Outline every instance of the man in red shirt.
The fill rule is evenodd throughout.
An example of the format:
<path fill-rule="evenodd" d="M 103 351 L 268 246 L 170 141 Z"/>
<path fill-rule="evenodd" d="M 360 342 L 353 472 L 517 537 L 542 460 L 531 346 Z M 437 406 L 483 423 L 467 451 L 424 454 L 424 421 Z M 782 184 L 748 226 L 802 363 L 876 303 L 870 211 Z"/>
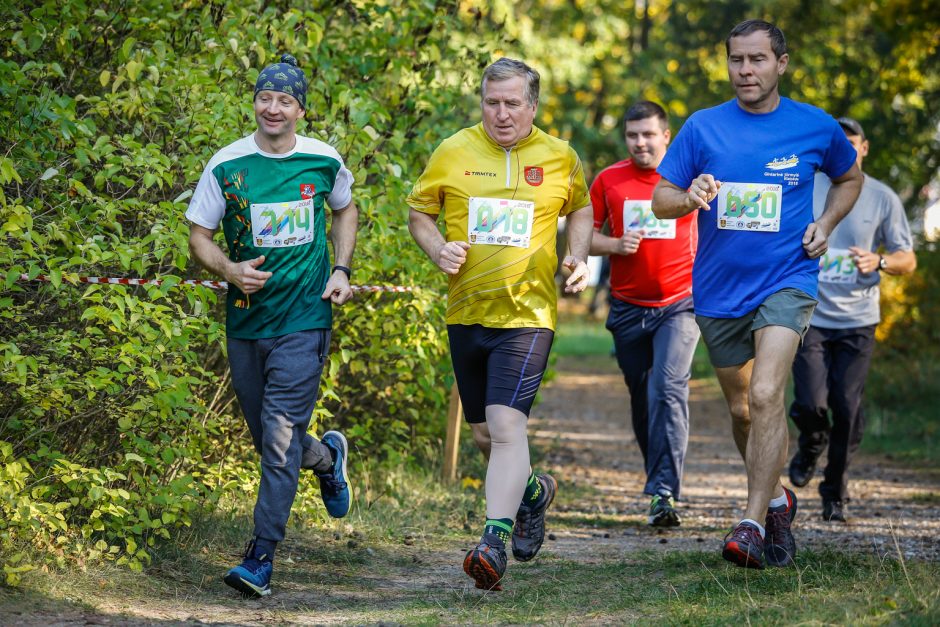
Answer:
<path fill-rule="evenodd" d="M 664 156 L 670 137 L 666 112 L 656 103 L 642 100 L 629 108 L 624 117 L 625 140 L 630 157 L 601 171 L 590 188 L 595 230 L 590 254 L 611 256 L 611 306 L 606 325 L 613 335 L 617 359 L 630 393 L 633 429 L 644 458 L 647 479 L 643 493 L 652 496 L 648 518 L 649 525 L 664 527 L 678 526 L 681 522 L 673 499 L 679 499 L 684 459 L 688 440 L 688 386 L 692 357 L 700 334 L 693 314 L 692 289 L 692 268 L 697 246 L 697 219 L 692 213 L 676 220 L 658 220 L 651 212 L 652 192 L 660 178 L 656 170 Z M 606 222 L 609 236 L 600 232 Z"/>

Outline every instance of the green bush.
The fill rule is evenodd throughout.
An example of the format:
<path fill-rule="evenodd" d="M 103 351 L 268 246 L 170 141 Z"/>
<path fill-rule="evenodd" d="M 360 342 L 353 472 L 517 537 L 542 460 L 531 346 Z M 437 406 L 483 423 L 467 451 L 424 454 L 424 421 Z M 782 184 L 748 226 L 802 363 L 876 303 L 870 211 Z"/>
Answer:
<path fill-rule="evenodd" d="M 916 248 L 918 267 L 914 274 L 900 277 L 885 277 L 882 282 L 881 295 L 882 322 L 878 329 L 878 338 L 866 392 L 870 418 L 866 442 L 880 451 L 935 462 L 940 454 L 940 422 L 936 417 L 936 409 L 940 404 L 940 388 L 937 384 L 940 374 L 940 253 L 935 244 L 920 242 Z"/>
<path fill-rule="evenodd" d="M 414 461 L 416 452 L 430 455 L 442 435 L 449 372 L 442 330 L 444 281 L 409 239 L 405 195 L 444 130 L 430 123 L 463 109 L 463 88 L 473 84 L 487 57 L 449 36 L 457 19 L 452 4 L 409 0 L 362 0 L 297 9 L 282 3 L 97 2 L 49 2 L 0 8 L 0 36 L 8 43 L 0 54 L 0 226 L 0 438 L 0 559 L 7 583 L 15 585 L 36 554 L 53 560 L 109 558 L 139 569 L 148 563 L 149 548 L 189 520 L 195 510 L 254 489 L 257 462 L 228 387 L 221 341 L 225 332 L 220 295 L 206 288 L 177 288 L 179 279 L 200 273 L 187 259 L 186 201 L 212 152 L 254 129 L 250 93 L 260 67 L 290 50 L 312 74 L 307 120 L 299 131 L 335 145 L 356 177 L 355 195 L 362 217 L 354 282 L 421 286 L 413 295 L 362 295 L 336 313 L 333 359 L 320 391 L 324 404 L 315 421 L 347 429 L 359 460 L 370 460 L 370 472 Z M 86 286 L 75 282 L 79 275 L 163 277 L 160 287 Z M 320 517 L 320 506 L 306 482 L 298 498 L 299 518 Z M 50 276 L 49 284 L 18 282 L 20 274 Z"/>

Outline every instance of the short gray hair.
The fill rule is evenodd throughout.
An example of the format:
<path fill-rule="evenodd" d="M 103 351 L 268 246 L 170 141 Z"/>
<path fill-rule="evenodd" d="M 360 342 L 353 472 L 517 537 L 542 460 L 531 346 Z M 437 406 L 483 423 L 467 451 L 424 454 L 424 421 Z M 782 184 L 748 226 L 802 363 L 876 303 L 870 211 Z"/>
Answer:
<path fill-rule="evenodd" d="M 538 103 L 540 87 L 540 77 L 537 71 L 521 61 L 509 58 L 503 57 L 490 65 L 484 70 L 481 83 L 481 101 L 485 94 L 487 81 L 502 81 L 511 79 L 518 76 L 525 78 L 524 94 L 526 101 L 530 106 L 534 106 Z"/>

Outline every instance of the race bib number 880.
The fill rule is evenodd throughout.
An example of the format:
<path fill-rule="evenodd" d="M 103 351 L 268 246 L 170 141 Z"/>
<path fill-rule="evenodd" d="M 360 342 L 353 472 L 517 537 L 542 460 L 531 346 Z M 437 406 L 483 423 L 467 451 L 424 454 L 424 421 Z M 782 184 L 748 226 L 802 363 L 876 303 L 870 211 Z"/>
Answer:
<path fill-rule="evenodd" d="M 656 239 L 676 239 L 676 221 L 671 219 L 667 220 L 658 219 L 651 211 L 651 200 L 641 201 L 625 199 L 623 210 L 623 222 L 625 232 L 643 230 L 645 238 Z"/>
<path fill-rule="evenodd" d="M 768 184 L 723 182 L 718 194 L 718 205 L 717 220 L 719 229 L 767 232 L 779 232 L 782 209 L 782 186 L 778 184 Z"/>
<path fill-rule="evenodd" d="M 528 201 L 479 197 L 471 197 L 469 201 L 468 232 L 468 240 L 470 244 L 488 244 L 528 248 L 531 237 L 534 213 L 534 202 Z"/>

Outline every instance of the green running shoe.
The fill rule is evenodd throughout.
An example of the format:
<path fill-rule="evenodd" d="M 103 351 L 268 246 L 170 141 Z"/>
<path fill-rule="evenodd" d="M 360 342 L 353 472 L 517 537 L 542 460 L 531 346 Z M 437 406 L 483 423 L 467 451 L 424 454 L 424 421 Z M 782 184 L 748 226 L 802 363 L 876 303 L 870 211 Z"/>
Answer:
<path fill-rule="evenodd" d="M 680 518 L 675 508 L 673 496 L 665 496 L 657 494 L 652 498 L 649 509 L 648 518 L 648 525 L 656 527 L 675 527 L 680 526 L 681 522 Z"/>

